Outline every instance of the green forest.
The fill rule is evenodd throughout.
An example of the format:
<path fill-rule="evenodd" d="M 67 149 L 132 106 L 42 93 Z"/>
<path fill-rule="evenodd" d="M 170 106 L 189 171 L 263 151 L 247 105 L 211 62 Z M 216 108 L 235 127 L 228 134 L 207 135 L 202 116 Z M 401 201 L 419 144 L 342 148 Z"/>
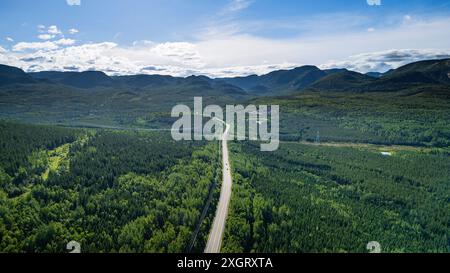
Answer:
<path fill-rule="evenodd" d="M 71 241 L 80 242 L 82 252 L 171 253 L 204 251 L 219 199 L 222 180 L 222 155 L 218 141 L 173 142 L 170 132 L 176 118 L 171 116 L 171 108 L 182 103 L 192 108 L 194 97 L 203 97 L 203 105 L 278 105 L 280 110 L 280 148 L 275 152 L 260 152 L 260 143 L 251 141 L 229 142 L 232 177 L 232 194 L 221 251 L 229 253 L 305 253 L 368 252 L 367 243 L 374 241 L 379 242 L 383 252 L 450 252 L 450 59 L 417 62 L 374 76 L 343 69 L 320 69 L 314 65 L 274 71 L 267 74 L 228 78 L 212 78 L 205 76 L 176 77 L 157 75 L 110 76 L 100 71 L 76 72 L 49 71 L 28 73 L 18 68 L 0 65 L 0 253 L 68 252 L 66 245 Z"/>
<path fill-rule="evenodd" d="M 374 92 L 370 93 L 334 92 L 304 92 L 293 94 L 289 96 L 270 98 L 259 98 L 252 102 L 256 104 L 271 104 L 280 105 L 281 110 L 280 125 L 281 139 L 288 141 L 314 141 L 318 132 L 322 141 L 366 143 L 378 144 L 446 147 L 450 146 L 450 102 L 447 92 L 440 93 L 434 90 L 424 88 L 428 91 L 433 90 L 433 93 L 420 93 L 415 89 L 398 92 Z"/>
<path fill-rule="evenodd" d="M 185 143 L 174 142 L 166 132 L 130 132 L 101 130 L 71 129 L 58 127 L 26 125 L 6 122 L 0 122 L 0 153 L 0 252 L 67 252 L 66 244 L 73 240 L 80 243 L 82 252 L 170 252 L 203 251 L 216 201 L 211 203 L 211 208 L 205 209 L 208 199 L 217 199 L 216 185 L 221 175 L 218 144 L 205 142 Z"/>
<path fill-rule="evenodd" d="M 233 193 L 223 246 L 223 252 L 286 253 L 368 252 L 367 243 L 374 241 L 379 242 L 383 252 L 450 252 L 450 106 L 448 98 L 448 91 L 422 87 L 396 92 L 353 93 L 349 92 L 300 92 L 290 95 L 271 98 L 260 98 L 253 100 L 254 104 L 279 104 L 281 111 L 281 140 L 280 149 L 273 153 L 261 153 L 258 142 L 236 142 L 231 145 L 231 162 L 233 173 Z"/>
<path fill-rule="evenodd" d="M 361 145 L 353 147 L 333 146 L 292 142 L 285 142 L 278 151 L 272 154 L 260 153 L 258 143 L 242 142 L 232 144 L 232 163 L 234 178 L 234 188 L 224 243 L 223 252 L 254 252 L 258 253 L 273 252 L 281 253 L 366 252 L 367 242 L 376 241 L 381 244 L 383 252 L 450 252 L 450 151 L 443 149 L 397 148 L 387 147 L 393 156 L 382 156 L 377 146 Z"/>

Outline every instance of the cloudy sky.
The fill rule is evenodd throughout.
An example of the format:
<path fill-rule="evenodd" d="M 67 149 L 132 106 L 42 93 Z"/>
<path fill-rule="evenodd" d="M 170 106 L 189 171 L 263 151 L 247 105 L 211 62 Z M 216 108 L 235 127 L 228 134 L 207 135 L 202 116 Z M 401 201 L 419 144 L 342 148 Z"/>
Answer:
<path fill-rule="evenodd" d="M 20 0 L 0 0 L 0 63 L 17 66 L 29 71 L 55 70 L 62 71 L 100 70 L 112 75 L 119 74 L 168 74 L 178 76 L 201 74 L 216 77 L 255 74 L 262 74 L 273 70 L 311 64 L 324 68 L 343 67 L 362 72 L 377 71 L 383 72 L 407 63 L 424 59 L 450 57 L 450 1 L 436 0 L 263 0 L 42 0 L 38 1 Z"/>

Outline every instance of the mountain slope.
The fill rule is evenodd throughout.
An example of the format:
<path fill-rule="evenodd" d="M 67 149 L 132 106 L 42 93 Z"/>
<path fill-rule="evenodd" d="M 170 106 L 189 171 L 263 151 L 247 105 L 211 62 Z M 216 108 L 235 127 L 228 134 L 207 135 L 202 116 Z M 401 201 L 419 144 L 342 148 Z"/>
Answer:
<path fill-rule="evenodd" d="M 414 78 L 413 75 L 418 76 L 420 72 L 420 78 L 425 81 L 430 82 L 445 84 L 450 84 L 450 79 L 449 75 L 450 71 L 450 59 L 445 59 L 441 60 L 430 60 L 417 62 L 406 65 L 390 72 L 386 74 L 384 78 L 396 78 L 400 77 L 405 78 L 410 75 L 410 79 Z"/>
<path fill-rule="evenodd" d="M 72 72 L 42 71 L 44 72 L 30 73 L 33 78 L 43 81 L 58 83 L 73 87 L 84 89 L 88 89 L 101 86 L 105 87 L 114 85 L 113 79 L 102 72 L 96 71 Z"/>
<path fill-rule="evenodd" d="M 169 127 L 172 122 L 170 111 L 175 105 L 180 104 L 192 105 L 196 96 L 203 97 L 204 104 L 216 104 L 220 105 L 237 104 L 252 98 L 245 91 L 240 88 L 222 81 L 215 80 L 202 76 L 195 76 L 184 78 L 179 78 L 158 75 L 152 76 L 143 75 L 111 77 L 101 72 L 41 72 L 28 75 L 19 69 L 10 68 L 6 69 L 2 67 L 0 79 L 4 84 L 0 86 L 0 118 L 12 118 L 29 122 L 48 123 L 59 123 L 67 125 L 110 126 L 144 126 L 148 123 L 164 123 L 163 127 Z"/>
<path fill-rule="evenodd" d="M 385 73 L 377 72 L 370 72 L 366 73 L 366 75 L 374 78 L 381 78 L 384 74 Z"/>
<path fill-rule="evenodd" d="M 331 91 L 350 91 L 357 90 L 376 81 L 374 78 L 363 74 L 351 71 L 345 70 L 337 73 L 330 74 L 320 79 L 311 85 L 310 84 L 309 88 L 318 90 Z"/>
<path fill-rule="evenodd" d="M 233 78 L 213 79 L 203 76 L 193 76 L 185 78 L 157 75 L 110 76 L 100 72 L 41 72 L 28 74 L 17 68 L 6 66 L 0 66 L 0 118 L 10 118 L 41 123 L 84 124 L 96 124 L 116 126 L 140 126 L 162 122 L 165 127 L 170 127 L 170 112 L 173 106 L 181 103 L 192 106 L 194 96 L 203 96 L 204 105 L 215 104 L 223 106 L 227 104 L 244 104 L 257 97 L 276 97 L 282 99 L 287 106 L 289 101 L 295 100 L 297 95 L 316 93 L 321 97 L 341 92 L 343 97 L 350 97 L 356 93 L 360 96 L 368 98 L 371 92 L 384 96 L 397 95 L 396 99 L 414 97 L 419 101 L 428 99 L 447 101 L 450 97 L 449 60 L 435 60 L 411 64 L 389 72 L 379 78 L 373 77 L 344 69 L 321 70 L 313 66 L 306 66 L 288 70 L 275 71 L 265 75 Z"/>
<path fill-rule="evenodd" d="M 251 75 L 246 77 L 224 78 L 211 79 L 205 76 L 192 76 L 185 78 L 157 75 L 146 75 L 118 76 L 110 77 L 101 72 L 48 72 L 30 73 L 35 79 L 61 83 L 73 87 L 86 89 L 100 87 L 122 88 L 143 89 L 154 89 L 170 87 L 174 89 L 203 94 L 209 90 L 215 90 L 219 89 L 223 92 L 236 95 L 276 96 L 305 90 L 326 91 L 380 92 L 387 91 L 391 92 L 426 85 L 450 85 L 450 59 L 443 60 L 434 60 L 412 63 L 385 73 L 371 73 L 363 74 L 345 69 L 333 69 L 321 70 L 314 66 L 304 66 L 295 68 L 291 70 L 277 70 L 261 76 Z"/>
<path fill-rule="evenodd" d="M 327 75 L 327 73 L 314 66 L 303 66 L 289 70 L 277 70 L 262 76 L 252 75 L 247 77 L 227 78 L 220 79 L 230 84 L 235 85 L 252 94 L 263 95 L 272 95 L 292 91 L 296 91 L 301 90 L 323 77 Z"/>
<path fill-rule="evenodd" d="M 423 87 L 427 86 L 430 90 L 450 88 L 450 59 L 432 60 L 412 63 L 390 71 L 384 74 L 377 74 L 371 73 L 366 75 L 350 71 L 344 71 L 332 74 L 322 78 L 307 88 L 318 91 L 343 91 L 366 92 L 392 92 L 411 89 L 411 92 L 417 92 L 416 87 Z"/>
<path fill-rule="evenodd" d="M 35 81 L 31 76 L 27 74 L 22 70 L 18 68 L 4 65 L 0 65 L 0 85 L 17 84 L 25 84 L 34 83 Z"/>
<path fill-rule="evenodd" d="M 154 87 L 168 85 L 173 85 L 178 83 L 178 79 L 174 77 L 170 76 L 158 75 L 133 75 L 129 76 L 120 76 L 112 77 L 115 82 L 122 85 L 127 86 L 136 87 L 134 88 Z"/>
<path fill-rule="evenodd" d="M 102 86 L 110 86 L 113 84 L 113 80 L 103 72 L 93 71 L 82 72 L 73 74 L 61 81 L 63 84 L 75 87 L 82 88 L 90 88 Z"/>
<path fill-rule="evenodd" d="M 422 86 L 446 86 L 450 85 L 450 59 L 415 62 L 383 74 L 379 73 L 373 73 L 363 74 L 345 69 L 335 69 L 321 70 L 314 66 L 304 66 L 295 68 L 291 70 L 277 70 L 261 76 L 253 75 L 245 77 L 225 78 L 212 79 L 205 76 L 192 76 L 185 78 L 157 75 L 109 76 L 102 72 L 95 71 L 79 72 L 54 72 L 50 71 L 27 74 L 23 71 L 17 68 L 6 66 L 0 66 L 0 85 L 39 83 L 56 83 L 80 89 L 106 88 L 118 89 L 136 92 L 156 92 L 169 89 L 178 94 L 219 95 L 224 94 L 232 96 L 277 96 L 307 90 L 324 91 L 380 92 L 387 91 L 392 92 Z"/>

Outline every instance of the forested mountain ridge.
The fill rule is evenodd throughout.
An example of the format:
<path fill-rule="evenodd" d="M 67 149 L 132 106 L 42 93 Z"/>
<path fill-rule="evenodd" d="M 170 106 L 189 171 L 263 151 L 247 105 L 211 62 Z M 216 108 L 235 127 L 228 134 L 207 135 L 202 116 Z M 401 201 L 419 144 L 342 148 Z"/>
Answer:
<path fill-rule="evenodd" d="M 34 123 L 56 124 L 89 127 L 164 128 L 170 128 L 175 120 L 169 116 L 173 106 L 179 104 L 192 105 L 194 96 L 201 96 L 205 105 L 245 104 L 249 103 L 278 104 L 283 107 L 281 122 L 282 126 L 282 138 L 297 139 L 310 138 L 327 123 L 325 127 L 336 128 L 324 134 L 334 140 L 345 140 L 350 134 L 352 139 L 414 144 L 429 143 L 433 139 L 439 139 L 438 143 L 447 143 L 445 124 L 440 121 L 439 126 L 431 129 L 420 122 L 421 132 L 405 130 L 406 124 L 419 124 L 416 119 L 411 123 L 397 122 L 385 132 L 377 129 L 400 118 L 417 117 L 433 123 L 433 111 L 445 116 L 450 94 L 450 83 L 448 85 L 449 59 L 413 63 L 389 72 L 381 76 L 373 77 L 344 69 L 321 70 L 313 66 L 307 66 L 294 69 L 277 71 L 261 76 L 238 77 L 231 79 L 213 79 L 203 76 L 192 76 L 184 78 L 156 75 L 108 76 L 101 72 L 49 72 L 27 73 L 15 68 L 3 66 L 0 82 L 8 83 L 0 86 L 0 117 Z M 368 120 L 369 116 L 377 120 L 384 116 L 383 120 L 376 127 Z M 309 114 L 305 116 L 309 111 L 314 111 L 314 117 Z M 299 121 L 307 122 L 300 127 Z M 368 136 L 367 126 L 372 136 Z M 353 117 L 348 121 L 350 112 Z M 396 132 L 392 137 L 394 127 Z M 340 106 L 334 104 L 339 101 Z M 314 110 L 321 109 L 321 113 Z"/>
<path fill-rule="evenodd" d="M 246 77 L 228 78 L 219 79 L 240 87 L 246 90 L 250 93 L 258 95 L 268 95 L 289 90 L 301 90 L 329 74 L 314 66 L 301 66 L 303 67 L 298 67 L 291 70 L 280 70 L 271 72 L 265 75 L 259 76 L 254 75 Z"/>
<path fill-rule="evenodd" d="M 446 84 L 450 84 L 450 79 L 449 75 L 450 71 L 450 59 L 445 59 L 441 61 L 436 61 L 430 60 L 417 62 L 406 65 L 399 68 L 395 70 L 389 71 L 385 76 L 390 78 L 394 78 L 397 76 L 402 74 L 415 73 L 419 72 L 429 79 L 438 83 Z"/>
<path fill-rule="evenodd" d="M 26 84 L 35 83 L 35 81 L 31 76 L 27 74 L 22 70 L 18 68 L 4 65 L 0 65 L 0 86 L 4 85 L 15 84 Z"/>
<path fill-rule="evenodd" d="M 85 89 L 100 87 L 121 88 L 135 88 L 188 85 L 195 85 L 208 89 L 223 85 L 228 83 L 228 91 L 233 90 L 241 94 L 246 93 L 256 95 L 271 95 L 310 89 L 325 91 L 332 87 L 333 90 L 352 91 L 391 91 L 396 87 L 406 88 L 421 84 L 431 84 L 446 85 L 450 84 L 450 58 L 441 60 L 431 60 L 412 63 L 384 73 L 370 73 L 364 74 L 344 69 L 334 69 L 322 70 L 314 66 L 303 66 L 288 70 L 277 70 L 261 76 L 253 75 L 244 77 L 224 78 L 209 78 L 205 76 L 191 76 L 186 78 L 158 75 L 108 76 L 102 72 L 96 71 L 74 72 L 59 72 L 47 71 L 31 73 L 26 73 L 17 68 L 0 65 L 0 83 L 7 84 L 35 83 L 36 80 L 62 84 L 73 87 Z"/>
<path fill-rule="evenodd" d="M 183 78 L 176 78 L 168 76 L 159 76 L 143 75 L 110 77 L 101 72 L 43 72 L 26 74 L 20 69 L 8 68 L 9 73 L 0 74 L 0 81 L 6 84 L 0 86 L 0 117 L 36 123 L 75 125 L 145 127 L 149 123 L 153 127 L 167 126 L 173 122 L 170 118 L 170 110 L 177 104 L 193 105 L 193 98 L 197 96 L 202 97 L 204 102 L 208 104 L 234 104 L 245 101 L 252 97 L 240 88 L 221 81 L 212 80 L 206 77 L 194 76 Z"/>
<path fill-rule="evenodd" d="M 339 91 L 352 91 L 359 90 L 377 81 L 377 79 L 364 74 L 346 70 L 344 70 L 327 75 L 311 84 L 308 88 L 314 90 Z"/>
<path fill-rule="evenodd" d="M 398 91 L 402 89 L 412 88 L 418 85 L 431 84 L 448 87 L 450 83 L 450 59 L 444 59 L 442 60 L 431 60 L 412 63 L 390 71 L 386 73 L 371 73 L 363 74 L 345 69 L 335 69 L 321 70 L 314 66 L 306 66 L 300 67 L 290 70 L 285 70 L 275 71 L 265 75 L 260 76 L 254 75 L 246 77 L 228 78 L 222 79 L 232 84 L 236 85 L 253 94 L 260 95 L 279 95 L 306 90 L 321 91 L 336 91 L 369 92 Z"/>

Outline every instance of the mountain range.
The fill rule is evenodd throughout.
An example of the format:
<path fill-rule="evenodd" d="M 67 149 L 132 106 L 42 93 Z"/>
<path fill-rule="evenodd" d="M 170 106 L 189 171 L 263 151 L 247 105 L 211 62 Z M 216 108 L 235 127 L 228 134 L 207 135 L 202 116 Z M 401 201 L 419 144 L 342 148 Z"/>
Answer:
<path fill-rule="evenodd" d="M 372 73 L 364 74 L 344 69 L 336 69 L 322 70 L 314 66 L 304 66 L 288 70 L 277 70 L 262 76 L 255 75 L 231 78 L 211 78 L 204 76 L 177 77 L 158 75 L 109 76 L 101 71 L 71 72 L 63 72 L 49 71 L 33 73 L 27 73 L 16 67 L 0 65 L 0 118 L 23 120 L 38 123 L 85 124 L 118 125 L 141 124 L 165 123 L 166 127 L 170 122 L 170 112 L 173 106 L 180 103 L 192 105 L 194 95 L 203 97 L 204 104 L 244 104 L 250 101 L 261 98 L 270 103 L 275 96 L 280 104 L 296 100 L 296 96 L 312 92 L 325 95 L 336 93 L 347 96 L 377 93 L 384 94 L 391 93 L 398 97 L 411 96 L 440 98 L 446 100 L 450 99 L 450 59 L 416 62 L 385 73 Z"/>
<path fill-rule="evenodd" d="M 450 85 L 450 59 L 432 60 L 412 63 L 390 71 L 384 74 L 375 72 L 363 74 L 345 69 L 334 69 L 322 70 L 315 66 L 304 66 L 295 68 L 291 70 L 282 70 L 274 71 L 264 75 L 252 75 L 244 77 L 224 78 L 209 78 L 205 76 L 191 76 L 186 78 L 157 75 L 110 76 L 98 71 L 74 72 L 59 72 L 49 71 L 33 73 L 26 73 L 21 69 L 0 64 L 0 86 L 15 84 L 55 84 L 72 88 L 81 89 L 107 88 L 122 89 L 127 88 L 131 91 L 165 88 L 183 89 L 187 92 L 200 89 L 204 92 L 221 93 L 233 96 L 272 96 L 301 91 L 352 91 L 357 92 L 380 91 L 396 91 L 422 85 L 441 85 L 446 86 Z"/>

